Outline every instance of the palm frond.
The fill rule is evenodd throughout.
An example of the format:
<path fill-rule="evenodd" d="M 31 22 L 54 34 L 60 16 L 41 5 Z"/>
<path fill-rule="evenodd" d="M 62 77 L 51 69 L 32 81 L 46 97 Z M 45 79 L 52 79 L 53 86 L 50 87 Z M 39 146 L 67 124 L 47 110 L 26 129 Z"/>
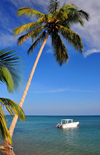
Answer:
<path fill-rule="evenodd" d="M 82 10 L 78 10 L 78 8 L 73 4 L 66 4 L 68 5 L 64 4 L 62 8 L 60 8 L 64 10 L 64 13 L 65 11 L 68 17 L 65 21 L 68 23 L 78 23 L 79 22 L 83 27 L 84 23 L 83 19 L 84 19 L 88 20 L 89 18 L 89 14 L 86 12 Z"/>
<path fill-rule="evenodd" d="M 26 119 L 26 118 L 22 109 L 22 108 L 13 101 L 10 99 L 4 98 L 0 98 L 0 104 L 4 105 L 8 111 L 11 115 L 17 114 L 19 119 L 23 121 L 27 120 Z"/>
<path fill-rule="evenodd" d="M 89 14 L 86 12 L 82 10 L 80 10 L 78 11 L 80 16 L 82 17 L 80 18 L 85 18 L 88 22 L 89 18 Z"/>
<path fill-rule="evenodd" d="M 60 24 L 68 28 L 70 28 L 71 27 L 69 23 L 68 21 L 67 23 L 68 16 L 65 10 L 61 8 L 62 9 L 57 10 L 53 15 L 52 18 L 56 19 L 57 22 L 58 20 L 58 24 Z"/>
<path fill-rule="evenodd" d="M 77 8 L 74 4 L 70 3 L 68 4 L 64 4 L 62 8 L 65 10 L 66 10 L 67 14 L 68 12 L 77 11 Z"/>
<path fill-rule="evenodd" d="M 2 117 L 6 118 L 6 116 L 3 110 L 1 104 L 0 106 L 0 113 L 4 116 Z"/>
<path fill-rule="evenodd" d="M 57 33 L 53 33 L 51 34 L 52 40 L 52 45 L 54 53 L 54 55 L 56 59 L 56 60 L 60 66 L 64 63 L 66 62 L 66 64 L 69 59 L 69 57 L 67 51 L 67 50 L 59 35 Z"/>
<path fill-rule="evenodd" d="M 78 22 L 83 26 L 84 25 L 84 21 L 82 20 L 82 16 L 83 15 L 79 14 L 78 10 L 77 10 L 75 5 L 71 4 L 66 5 L 65 3 L 63 6 L 63 7 L 56 11 L 53 15 L 53 17 L 58 19 L 59 20 L 59 24 L 60 24 L 68 28 L 70 28 L 70 24 L 73 23 L 78 23 Z"/>
<path fill-rule="evenodd" d="M 40 26 L 42 27 L 39 27 L 31 31 L 26 34 L 21 36 L 21 37 L 18 38 L 18 45 L 22 45 L 23 43 L 24 42 L 25 42 L 27 38 L 32 37 L 32 41 L 33 40 L 37 37 L 44 27 L 45 26 Z"/>
<path fill-rule="evenodd" d="M 10 142 L 11 145 L 12 143 L 12 139 L 11 138 L 8 130 L 7 127 L 4 115 L 0 112 L 0 129 L 2 136 L 2 138 L 6 139 L 9 143 Z"/>
<path fill-rule="evenodd" d="M 16 36 L 25 31 L 29 31 L 42 25 L 43 21 L 43 18 L 42 17 L 39 19 L 42 19 L 37 21 L 39 22 L 35 22 L 22 25 L 18 27 L 13 30 L 14 36 Z"/>
<path fill-rule="evenodd" d="M 47 23 L 51 16 L 52 15 L 46 14 L 45 15 L 38 19 L 37 22 L 41 23 L 45 22 L 43 23 Z"/>
<path fill-rule="evenodd" d="M 34 51 L 33 50 L 37 45 L 38 44 L 44 40 L 46 36 L 46 32 L 44 31 L 43 31 L 32 45 L 29 49 L 28 52 L 28 54 L 30 54 Z"/>
<path fill-rule="evenodd" d="M 83 46 L 81 38 L 78 34 L 75 33 L 71 30 L 67 28 L 60 25 L 59 26 L 59 30 L 63 37 L 67 40 L 68 40 L 69 43 L 74 46 L 76 50 L 81 52 L 82 54 L 83 50 Z"/>
<path fill-rule="evenodd" d="M 68 13 L 68 17 L 66 21 L 66 22 L 70 24 L 76 23 L 80 23 L 82 27 L 83 25 L 84 27 L 84 22 L 82 18 L 82 15 L 81 17 L 78 11 L 72 11 L 74 12 L 70 12 Z"/>
<path fill-rule="evenodd" d="M 7 88 L 9 92 L 14 91 L 14 89 L 17 89 L 19 85 L 22 74 L 22 70 L 20 66 L 21 65 L 21 61 L 19 56 L 15 53 L 15 50 L 3 49 L 4 50 L 0 50 L 0 78 L 1 82 L 6 83 L 7 87 Z"/>
<path fill-rule="evenodd" d="M 1 76 L 0 74 L 2 82 L 5 82 L 7 86 L 8 91 L 10 92 L 15 89 L 14 80 L 13 82 L 12 76 L 9 71 L 8 68 L 7 68 L 3 66 L 1 67 L 0 65 L 0 72 Z"/>
<path fill-rule="evenodd" d="M 50 12 L 52 14 L 59 8 L 60 4 L 60 2 L 56 0 L 50 0 L 50 3 L 48 7 L 48 12 Z"/>
<path fill-rule="evenodd" d="M 68 17 L 67 13 L 66 12 L 62 7 L 61 9 L 57 10 L 53 15 L 53 17 L 60 21 L 60 22 L 65 21 Z"/>
<path fill-rule="evenodd" d="M 44 14 L 34 9 L 27 7 L 23 7 L 17 10 L 18 17 L 19 16 L 34 16 L 38 18 L 42 17 Z"/>

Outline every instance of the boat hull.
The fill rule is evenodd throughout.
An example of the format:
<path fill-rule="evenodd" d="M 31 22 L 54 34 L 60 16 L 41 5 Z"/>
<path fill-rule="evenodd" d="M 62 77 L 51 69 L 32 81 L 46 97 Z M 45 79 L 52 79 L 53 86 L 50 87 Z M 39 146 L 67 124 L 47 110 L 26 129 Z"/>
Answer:
<path fill-rule="evenodd" d="M 73 128 L 78 126 L 79 122 L 75 122 L 73 123 L 64 124 L 60 127 L 63 128 Z"/>
<path fill-rule="evenodd" d="M 67 128 L 74 128 L 78 126 L 79 122 L 74 122 L 72 123 L 61 124 L 57 124 L 56 127 L 59 128 L 64 128 L 62 129 Z"/>

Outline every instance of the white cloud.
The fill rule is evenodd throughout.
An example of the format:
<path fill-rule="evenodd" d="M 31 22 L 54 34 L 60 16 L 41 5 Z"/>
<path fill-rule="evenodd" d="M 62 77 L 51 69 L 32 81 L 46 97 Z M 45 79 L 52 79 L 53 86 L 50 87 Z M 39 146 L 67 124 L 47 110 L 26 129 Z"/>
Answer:
<path fill-rule="evenodd" d="M 63 88 L 65 89 L 60 89 L 52 90 L 40 91 L 32 91 L 35 93 L 52 93 L 63 92 L 68 90 L 68 88 Z"/>
<path fill-rule="evenodd" d="M 1 48 L 10 47 L 16 45 L 17 45 L 16 40 L 16 38 L 12 35 L 7 33 L 3 34 L 3 32 L 0 36 L 0 48 L 3 47 Z"/>
<path fill-rule="evenodd" d="M 51 47 L 50 49 L 46 51 L 46 53 L 50 53 L 53 54 Z"/>
<path fill-rule="evenodd" d="M 84 53 L 83 54 L 85 58 L 89 55 L 95 53 L 100 53 L 100 49 L 91 49 L 93 50 L 89 50 Z"/>
<path fill-rule="evenodd" d="M 33 91 L 31 92 L 38 93 L 56 93 L 68 91 L 73 92 L 85 92 L 92 93 L 97 91 L 87 90 L 78 90 L 66 88 L 62 88 L 60 89 L 51 90 L 39 91 Z"/>
<path fill-rule="evenodd" d="M 15 5 L 15 7 L 19 8 L 20 7 L 29 7 L 34 8 L 34 4 L 40 6 L 41 9 L 46 10 L 46 6 L 48 5 L 48 1 L 42 0 L 41 1 L 39 0 L 34 1 L 36 0 L 16 0 L 18 1 L 14 0 L 11 0 L 9 1 Z"/>

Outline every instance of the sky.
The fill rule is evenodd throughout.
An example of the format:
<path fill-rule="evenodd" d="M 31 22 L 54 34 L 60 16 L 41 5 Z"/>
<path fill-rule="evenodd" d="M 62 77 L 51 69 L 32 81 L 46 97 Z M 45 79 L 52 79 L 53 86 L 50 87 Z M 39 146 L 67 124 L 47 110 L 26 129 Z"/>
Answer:
<path fill-rule="evenodd" d="M 65 3 L 71 3 L 75 4 L 80 11 L 82 9 L 90 14 L 90 18 L 89 21 L 84 21 L 84 27 L 82 27 L 78 24 L 72 24 L 72 30 L 80 35 L 82 39 L 82 42 L 84 46 L 84 50 L 83 54 L 79 53 L 70 45 L 64 40 L 67 50 L 68 48 L 69 60 L 68 65 L 64 64 L 60 67 L 55 60 L 54 56 L 52 52 L 51 41 L 49 37 L 44 49 L 37 66 L 30 86 L 23 106 L 23 109 L 26 115 L 100 115 L 100 0 L 89 0 L 85 1 L 81 0 L 62 0 L 61 5 Z M 41 44 L 35 48 L 34 52 L 28 57 L 27 51 L 29 47 L 30 47 L 32 43 L 31 39 L 28 39 L 22 46 L 17 46 L 17 38 L 19 37 L 14 37 L 13 33 L 13 29 L 19 26 L 27 23 L 36 21 L 36 19 L 32 17 L 31 18 L 27 17 L 17 17 L 17 9 L 21 7 L 30 7 L 39 11 L 43 13 L 47 13 L 47 7 L 49 3 L 49 0 L 45 1 L 46 0 L 1 0 L 0 3 L 0 50 L 5 48 L 16 49 L 16 52 L 22 56 L 22 60 L 24 60 L 24 72 L 23 79 L 18 90 L 14 93 L 10 94 L 7 91 L 6 85 L 0 83 L 0 96 L 3 97 L 9 98 L 13 100 L 18 104 L 19 104 L 21 98 L 28 80 L 30 73 L 38 52 L 41 46 Z M 5 113 L 8 114 L 6 110 L 5 109 Z"/>

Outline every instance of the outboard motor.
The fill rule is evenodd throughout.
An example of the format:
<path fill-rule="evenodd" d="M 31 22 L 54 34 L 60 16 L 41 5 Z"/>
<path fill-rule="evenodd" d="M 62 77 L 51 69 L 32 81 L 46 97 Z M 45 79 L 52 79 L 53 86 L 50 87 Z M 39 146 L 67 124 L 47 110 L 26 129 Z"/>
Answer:
<path fill-rule="evenodd" d="M 57 128 L 61 128 L 62 126 L 61 122 L 60 124 L 59 122 L 56 126 Z"/>

